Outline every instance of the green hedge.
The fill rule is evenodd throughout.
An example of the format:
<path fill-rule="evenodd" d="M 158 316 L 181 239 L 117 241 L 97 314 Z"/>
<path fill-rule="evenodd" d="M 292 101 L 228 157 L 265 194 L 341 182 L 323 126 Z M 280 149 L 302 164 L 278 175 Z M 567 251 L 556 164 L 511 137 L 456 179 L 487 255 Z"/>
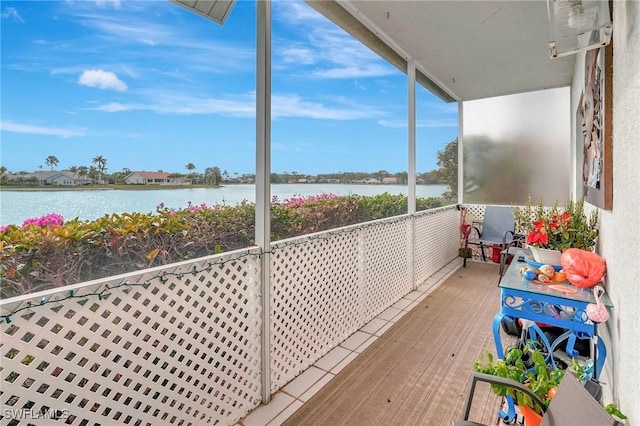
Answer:
<path fill-rule="evenodd" d="M 183 209 L 173 210 L 160 205 L 154 214 L 110 214 L 93 221 L 71 220 L 66 222 L 54 213 L 27 221 L 21 226 L 0 227 L 0 277 L 2 281 L 1 294 L 3 298 L 119 274 L 250 246 L 254 244 L 255 206 L 247 201 L 234 206 L 218 205 L 190 205 Z M 366 197 L 354 195 L 341 197 L 329 194 L 307 197 L 295 197 L 282 201 L 272 200 L 272 241 L 403 214 L 407 212 L 407 196 L 384 194 Z M 417 199 L 418 210 L 442 206 L 442 200 L 435 198 Z"/>

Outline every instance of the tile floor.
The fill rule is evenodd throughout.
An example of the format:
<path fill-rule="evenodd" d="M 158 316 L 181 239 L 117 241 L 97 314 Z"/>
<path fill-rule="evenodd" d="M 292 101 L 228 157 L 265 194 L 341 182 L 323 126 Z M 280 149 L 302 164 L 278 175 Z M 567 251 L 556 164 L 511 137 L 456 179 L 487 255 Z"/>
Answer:
<path fill-rule="evenodd" d="M 269 403 L 258 407 L 235 426 L 276 426 L 281 424 L 322 388 L 333 379 L 336 375 L 396 322 L 410 311 L 462 265 L 462 258 L 454 260 L 430 277 L 414 291 L 408 294 L 368 323 L 276 393 Z"/>

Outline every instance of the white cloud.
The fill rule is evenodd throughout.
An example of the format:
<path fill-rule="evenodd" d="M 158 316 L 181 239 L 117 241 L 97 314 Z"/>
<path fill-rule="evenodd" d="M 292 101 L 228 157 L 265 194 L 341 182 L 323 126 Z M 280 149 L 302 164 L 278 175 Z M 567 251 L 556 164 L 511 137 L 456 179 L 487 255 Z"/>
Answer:
<path fill-rule="evenodd" d="M 24 22 L 23 18 L 21 17 L 16 9 L 12 7 L 6 7 L 2 13 L 1 15 L 2 19 L 7 19 L 11 18 L 19 22 Z"/>
<path fill-rule="evenodd" d="M 103 89 L 107 89 L 119 91 L 125 91 L 129 88 L 124 82 L 117 77 L 115 73 L 109 71 L 105 71 L 101 69 L 94 69 L 90 70 L 85 70 L 78 79 L 78 83 L 81 85 Z"/>
<path fill-rule="evenodd" d="M 389 75 L 393 75 L 395 72 L 390 68 L 386 66 L 374 64 L 369 64 L 362 67 L 356 66 L 336 67 L 318 71 L 312 72 L 311 75 L 318 78 L 339 79 L 343 78 L 347 79 L 365 77 L 377 77 Z"/>
<path fill-rule="evenodd" d="M 305 47 L 295 46 L 297 47 L 286 47 L 281 49 L 280 53 L 285 63 L 304 64 L 312 64 L 316 61 L 313 55 L 313 51 Z"/>
<path fill-rule="evenodd" d="M 230 117 L 255 117 L 255 93 L 235 94 L 226 99 L 218 98 L 209 98 L 186 95 L 178 92 L 170 91 L 151 91 L 145 94 L 146 100 L 141 102 L 128 104 L 116 103 L 110 103 L 99 105 L 89 109 L 106 112 L 116 112 L 138 110 L 152 111 L 161 114 L 191 115 L 212 114 Z M 331 104 L 321 102 L 314 100 L 306 100 L 297 95 L 281 95 L 273 94 L 272 99 L 272 115 L 274 119 L 286 117 L 301 117 L 313 119 L 346 120 L 378 118 L 384 115 L 382 111 L 367 105 L 355 104 L 346 99 L 333 99 Z"/>
<path fill-rule="evenodd" d="M 85 134 L 84 130 L 74 130 L 61 128 L 36 126 L 30 125 L 18 124 L 4 121 L 0 121 L 0 130 L 16 133 L 22 133 L 39 135 L 56 136 L 66 138 L 80 136 L 84 136 Z"/>
<path fill-rule="evenodd" d="M 95 0 L 94 3 L 99 7 L 104 7 L 111 6 L 116 9 L 120 9 L 121 5 L 121 4 L 120 0 Z"/>
<path fill-rule="evenodd" d="M 289 46 L 285 48 L 276 48 L 276 54 L 282 57 L 283 64 L 295 63 L 297 65 L 314 65 L 313 70 L 309 70 L 305 75 L 320 79 L 346 79 L 364 77 L 384 77 L 399 73 L 392 65 L 388 64 L 376 54 L 329 21 L 309 6 L 297 2 L 283 1 L 274 3 L 278 8 L 278 13 L 276 18 L 285 21 L 292 29 L 298 29 L 298 36 L 301 41 L 291 48 L 288 38 L 285 43 L 280 43 L 276 40 L 275 46 Z M 304 61 L 292 62 L 304 53 L 304 57 L 313 58 L 313 61 Z M 306 51 L 297 50 L 302 48 Z"/>
<path fill-rule="evenodd" d="M 130 110 L 135 109 L 137 109 L 133 107 L 119 103 L 109 103 L 107 104 L 101 105 L 92 109 L 94 110 L 108 112 L 117 112 Z"/>
<path fill-rule="evenodd" d="M 449 128 L 458 126 L 458 120 L 455 118 L 445 118 L 441 119 L 416 120 L 416 127 L 421 128 Z M 377 123 L 384 127 L 395 128 L 407 128 L 408 124 L 408 120 L 397 119 L 393 120 L 381 120 Z"/>
<path fill-rule="evenodd" d="M 272 95 L 272 114 L 273 118 L 289 117 L 302 117 L 314 119 L 345 120 L 364 119 L 382 116 L 382 112 L 366 105 L 350 105 L 340 106 L 326 105 L 320 102 L 304 100 L 296 95 Z"/>
<path fill-rule="evenodd" d="M 280 1 L 273 3 L 273 7 L 278 12 L 274 14 L 276 19 L 278 19 L 291 25 L 294 25 L 302 23 L 306 23 L 310 26 L 323 25 L 327 25 L 327 19 L 319 13 L 310 7 L 298 2 Z"/>
<path fill-rule="evenodd" d="M 161 114 L 189 115 L 212 114 L 217 114 L 225 116 L 244 117 L 249 117 L 255 115 L 255 95 L 238 95 L 231 99 L 224 99 L 206 98 L 187 95 L 178 92 L 157 90 L 144 92 L 142 94 L 146 99 L 133 103 L 111 103 L 99 105 L 88 109 L 99 111 L 110 112 L 133 111 L 149 111 Z"/>
<path fill-rule="evenodd" d="M 122 1 L 122 7 L 127 13 L 109 13 L 105 10 L 80 8 L 72 18 L 80 25 L 93 29 L 94 33 L 92 40 L 95 44 L 94 48 L 105 46 L 117 52 L 124 48 L 128 52 L 136 48 L 137 57 L 135 61 L 138 65 L 160 63 L 173 65 L 183 73 L 189 75 L 193 72 L 201 72 L 221 74 L 240 70 L 244 72 L 253 71 L 255 66 L 255 49 L 242 44 L 242 41 L 234 40 L 227 41 L 208 38 L 203 38 L 189 28 L 182 28 L 164 23 L 161 20 L 147 17 L 154 11 L 149 10 L 143 13 L 135 8 L 154 7 L 160 2 Z M 122 76 L 121 71 L 110 62 L 108 68 Z M 216 65 L 212 67 L 212 58 L 225 58 L 225 61 L 216 61 Z M 140 44 L 148 49 L 139 49 L 133 44 Z M 96 68 L 108 66 L 93 62 Z M 178 7 L 168 4 L 169 11 Z M 76 0 L 73 5 L 87 3 Z M 151 69 L 155 73 L 161 73 L 160 69 Z M 158 46 L 162 46 L 162 49 L 154 49 Z M 188 50 L 189 56 L 183 53 Z"/>

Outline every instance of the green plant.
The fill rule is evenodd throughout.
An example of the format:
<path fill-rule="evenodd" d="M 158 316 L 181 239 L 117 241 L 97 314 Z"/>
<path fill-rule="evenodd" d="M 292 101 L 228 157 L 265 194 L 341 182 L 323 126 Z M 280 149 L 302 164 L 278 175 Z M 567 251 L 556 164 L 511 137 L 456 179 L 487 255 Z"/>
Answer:
<path fill-rule="evenodd" d="M 584 210 L 584 197 L 576 201 L 571 200 L 567 201 L 564 208 L 560 210 L 556 201 L 553 207 L 546 209 L 540 200 L 533 208 L 530 197 L 524 207 L 514 207 L 516 230 L 526 236 L 526 243 L 533 246 L 562 251 L 569 248 L 575 248 L 589 250 L 595 245 L 595 241 L 598 235 L 598 212 L 595 208 L 588 217 Z"/>
<path fill-rule="evenodd" d="M 493 354 L 486 351 L 481 359 L 476 360 L 473 367 L 475 371 L 500 377 L 512 379 L 527 386 L 547 408 L 557 388 L 565 374 L 565 370 L 557 369 L 552 369 L 547 365 L 545 356 L 540 349 L 540 343 L 532 340 L 527 340 L 521 347 L 510 347 L 506 349 L 504 359 L 495 358 Z M 537 414 L 542 414 L 538 407 L 534 405 L 530 396 L 523 392 L 507 386 L 491 384 L 491 390 L 499 396 L 511 396 L 519 406 L 528 406 L 536 410 Z M 588 376 L 584 366 L 577 359 L 573 359 L 569 369 L 575 376 L 582 380 Z M 607 413 L 623 420 L 627 418 L 613 402 L 603 407 Z"/>
<path fill-rule="evenodd" d="M 559 369 L 551 369 L 547 366 L 544 355 L 540 350 L 538 341 L 527 341 L 522 348 L 516 347 L 511 347 L 506 350 L 504 359 L 496 359 L 489 351 L 485 352 L 484 356 L 474 363 L 474 371 L 511 379 L 524 384 L 535 394 L 547 408 L 551 399 L 565 372 Z M 530 396 L 523 392 L 513 388 L 501 385 L 491 385 L 492 391 L 501 396 L 511 396 L 519 406 L 528 406 L 540 413 L 540 409 L 534 405 Z"/>

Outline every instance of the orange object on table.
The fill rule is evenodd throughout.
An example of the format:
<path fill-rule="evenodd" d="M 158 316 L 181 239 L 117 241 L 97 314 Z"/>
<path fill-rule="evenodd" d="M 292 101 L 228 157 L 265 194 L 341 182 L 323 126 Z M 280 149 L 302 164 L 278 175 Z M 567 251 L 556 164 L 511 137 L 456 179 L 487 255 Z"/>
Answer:
<path fill-rule="evenodd" d="M 598 283 L 604 275 L 606 269 L 606 265 L 603 258 L 595 253 L 589 251 L 573 248 L 564 251 L 561 256 L 561 263 L 563 272 L 565 273 L 569 282 L 575 286 L 583 288 L 587 288 L 592 287 Z"/>

